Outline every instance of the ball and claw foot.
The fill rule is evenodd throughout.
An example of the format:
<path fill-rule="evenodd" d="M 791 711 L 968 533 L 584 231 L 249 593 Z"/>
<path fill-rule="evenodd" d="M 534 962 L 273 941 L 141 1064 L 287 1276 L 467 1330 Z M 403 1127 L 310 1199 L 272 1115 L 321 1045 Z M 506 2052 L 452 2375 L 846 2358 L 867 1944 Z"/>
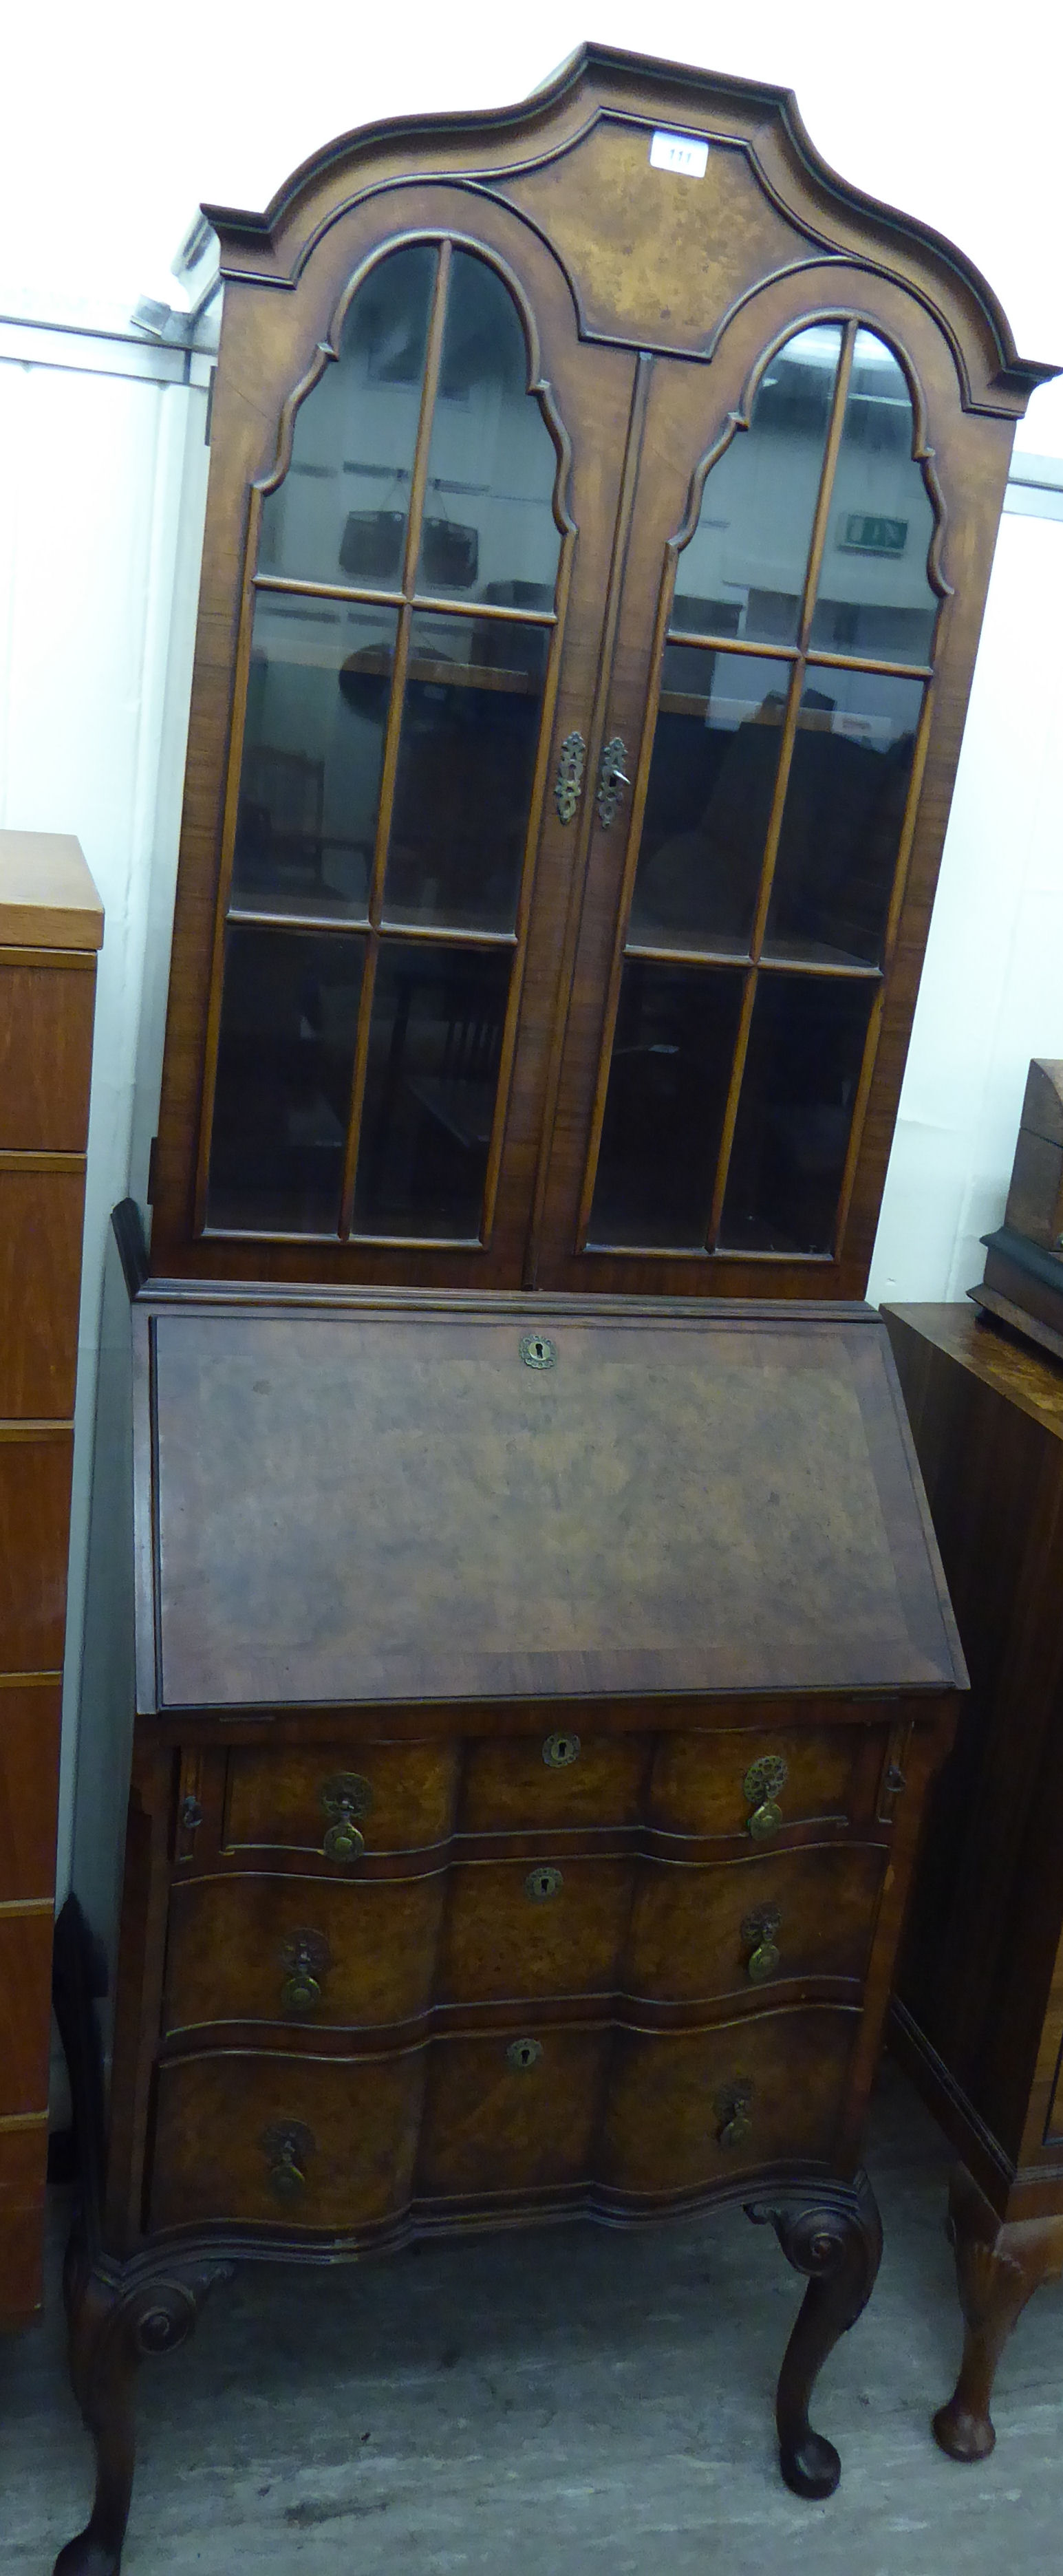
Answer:
<path fill-rule="evenodd" d="M 792 2493 L 817 2501 L 832 2494 L 840 2482 L 841 2464 L 834 2446 L 810 2427 L 808 2409 L 815 2378 L 835 2344 L 861 2313 L 874 2286 L 882 2251 L 881 2221 L 867 2175 L 859 2171 L 851 2185 L 821 2185 L 822 2196 L 810 2202 L 794 2196 L 790 2202 L 747 2205 L 747 2215 L 756 2222 L 772 2224 L 787 2260 L 808 2278 L 808 2287 L 783 2360 L 777 2395 L 776 2417 L 782 2478 Z"/>

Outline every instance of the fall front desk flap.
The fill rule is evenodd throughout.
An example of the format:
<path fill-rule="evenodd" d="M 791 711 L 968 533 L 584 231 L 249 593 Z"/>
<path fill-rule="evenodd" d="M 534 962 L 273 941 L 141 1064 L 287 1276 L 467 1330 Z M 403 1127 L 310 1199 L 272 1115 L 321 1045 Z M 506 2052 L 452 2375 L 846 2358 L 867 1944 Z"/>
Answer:
<path fill-rule="evenodd" d="M 679 1305 L 466 1298 L 298 1304 L 230 1293 L 192 1303 L 173 1290 L 139 1300 L 138 1518 L 145 1583 L 139 1626 L 140 1707 L 158 1709 L 758 1690 L 951 1688 L 965 1676 L 883 1327 L 870 1309 Z"/>

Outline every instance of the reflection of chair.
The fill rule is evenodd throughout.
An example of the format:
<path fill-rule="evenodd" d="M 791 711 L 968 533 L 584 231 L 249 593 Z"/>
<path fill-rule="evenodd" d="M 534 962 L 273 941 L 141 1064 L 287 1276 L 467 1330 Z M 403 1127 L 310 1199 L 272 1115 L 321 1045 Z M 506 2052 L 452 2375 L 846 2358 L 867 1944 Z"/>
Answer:
<path fill-rule="evenodd" d="M 283 750 L 268 744 L 249 744 L 245 750 L 236 843 L 237 874 L 246 881 L 263 881 L 276 891 L 310 882 L 320 888 L 322 873 L 324 784 L 324 763 L 302 753 Z"/>

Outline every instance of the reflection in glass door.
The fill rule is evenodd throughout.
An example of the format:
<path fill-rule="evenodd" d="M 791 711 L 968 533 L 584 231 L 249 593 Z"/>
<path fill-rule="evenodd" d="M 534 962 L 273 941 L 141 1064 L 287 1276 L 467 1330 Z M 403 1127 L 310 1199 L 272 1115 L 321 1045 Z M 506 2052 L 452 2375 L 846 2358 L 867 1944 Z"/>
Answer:
<path fill-rule="evenodd" d="M 705 478 L 694 520 L 674 543 L 675 585 L 636 793 L 633 838 L 605 1031 L 608 1076 L 592 1131 L 579 1226 L 580 1249 L 830 1258 L 836 1245 L 857 1109 L 869 1078 L 884 969 L 901 883 L 942 582 L 935 569 L 936 517 L 919 460 L 909 384 L 894 353 L 869 329 L 831 321 L 792 334 L 765 366 L 747 428 L 736 426 Z"/>
<path fill-rule="evenodd" d="M 529 379 L 528 345 L 514 296 L 489 260 L 444 238 L 406 243 L 380 260 L 351 297 L 337 352 L 296 411 L 288 469 L 263 499 L 223 966 L 205 1201 L 207 1230 L 474 1244 L 487 1229 L 513 1033 L 529 868 L 541 803 L 547 687 L 559 614 L 562 522 L 556 503 L 560 450 Z"/>

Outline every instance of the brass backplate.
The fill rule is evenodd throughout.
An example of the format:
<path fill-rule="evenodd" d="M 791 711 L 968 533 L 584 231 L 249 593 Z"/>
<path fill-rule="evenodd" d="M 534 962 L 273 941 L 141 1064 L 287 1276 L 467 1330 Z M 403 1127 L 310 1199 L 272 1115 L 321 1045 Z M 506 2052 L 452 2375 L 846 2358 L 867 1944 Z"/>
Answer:
<path fill-rule="evenodd" d="M 788 1765 L 781 1755 L 762 1756 L 748 1767 L 742 1783 L 744 1797 L 749 1805 L 755 1807 L 766 1801 L 775 1801 L 788 1779 Z"/>
<path fill-rule="evenodd" d="M 543 1864 L 535 1867 L 525 1878 L 524 1889 L 526 1897 L 532 1902 L 545 1902 L 555 1897 L 563 1888 L 563 1875 L 560 1869 L 554 1866 Z"/>
<path fill-rule="evenodd" d="M 508 2064 L 516 2071 L 530 2071 L 539 2064 L 543 2056 L 543 2044 L 533 2037 L 522 2037 L 510 2043 L 505 2052 Z"/>
<path fill-rule="evenodd" d="M 578 1759 L 581 1749 L 581 1737 L 573 1731 L 564 1730 L 553 1733 L 547 1737 L 543 1745 L 542 1758 L 546 1767 L 555 1768 L 567 1767 Z"/>

